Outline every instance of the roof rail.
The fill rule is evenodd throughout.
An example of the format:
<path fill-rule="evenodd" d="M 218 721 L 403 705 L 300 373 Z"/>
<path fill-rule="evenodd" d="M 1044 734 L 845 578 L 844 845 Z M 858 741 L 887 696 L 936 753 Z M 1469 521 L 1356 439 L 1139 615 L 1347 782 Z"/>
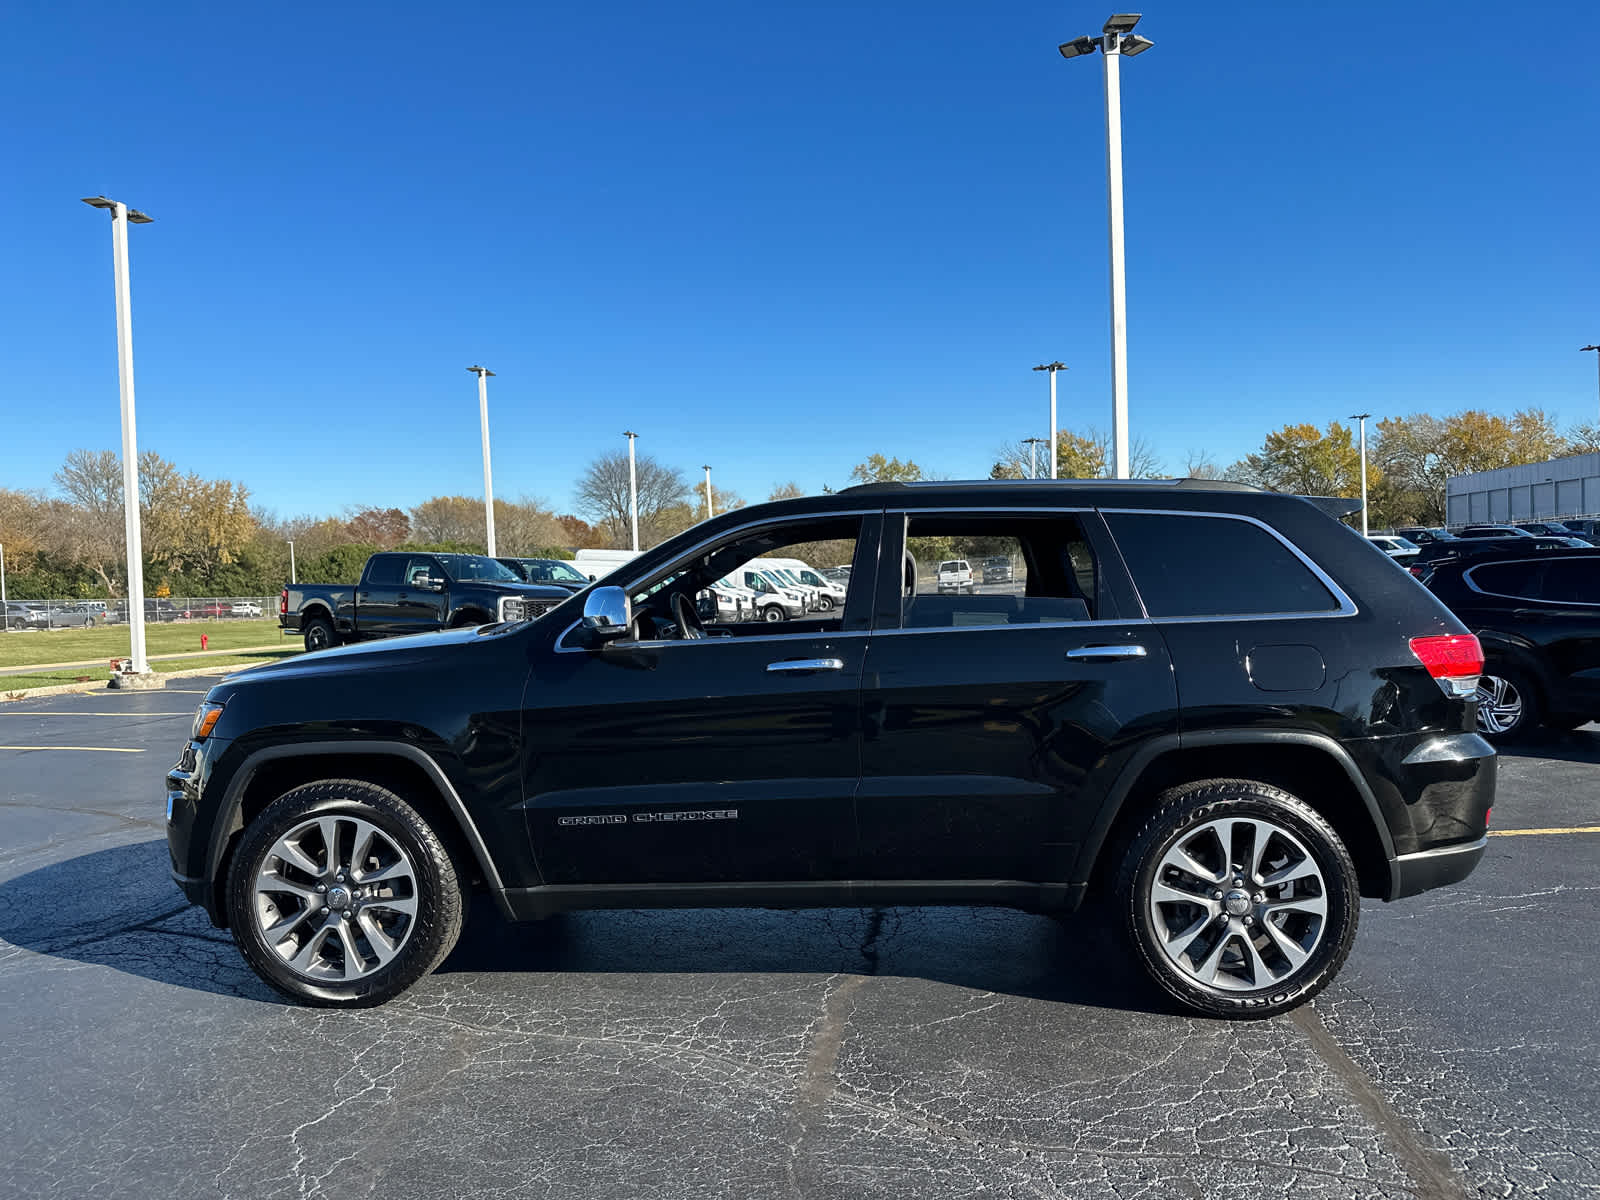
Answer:
<path fill-rule="evenodd" d="M 1060 488 L 1079 489 L 1113 487 L 1175 488 L 1185 490 L 1232 492 L 1264 492 L 1268 490 L 1251 484 L 1229 480 L 1189 478 L 1115 479 L 1101 478 L 1071 478 L 1067 479 L 990 479 L 956 480 L 879 481 L 853 485 L 841 490 L 841 494 L 881 491 L 892 491 L 907 488 L 980 486 L 1013 489 L 1037 489 Z"/>

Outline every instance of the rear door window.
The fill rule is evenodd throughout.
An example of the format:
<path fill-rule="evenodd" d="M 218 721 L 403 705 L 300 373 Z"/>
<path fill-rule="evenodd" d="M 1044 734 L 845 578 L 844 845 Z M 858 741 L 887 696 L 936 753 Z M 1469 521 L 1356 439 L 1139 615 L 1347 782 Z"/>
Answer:
<path fill-rule="evenodd" d="M 1506 562 L 1472 567 L 1465 573 L 1470 585 L 1480 592 L 1506 597 L 1531 599 L 1540 597 L 1540 582 L 1544 564 L 1525 562 Z"/>
<path fill-rule="evenodd" d="M 988 625 L 1022 626 L 1095 620 L 1101 610 L 1098 565 L 1078 516 L 911 514 L 908 522 L 905 560 L 902 569 L 901 628 L 955 628 Z M 963 591 L 939 590 L 939 576 L 969 571 L 974 560 L 995 559 L 1017 564 L 1004 578 L 980 579 L 974 573 Z M 966 553 L 964 558 L 948 558 L 952 550 Z"/>
<path fill-rule="evenodd" d="M 381 555 L 373 557 L 368 573 L 368 583 L 374 586 L 397 587 L 401 584 L 402 570 L 406 557 L 399 555 Z"/>
<path fill-rule="evenodd" d="M 1221 515 L 1109 512 L 1104 515 L 1151 618 L 1250 616 L 1337 612 L 1342 603 L 1305 562 L 1273 533 L 1251 521 Z"/>
<path fill-rule="evenodd" d="M 1555 602 L 1600 605 L 1600 559 L 1586 558 L 1575 559 L 1555 559 L 1547 563 L 1541 591 L 1543 599 Z"/>

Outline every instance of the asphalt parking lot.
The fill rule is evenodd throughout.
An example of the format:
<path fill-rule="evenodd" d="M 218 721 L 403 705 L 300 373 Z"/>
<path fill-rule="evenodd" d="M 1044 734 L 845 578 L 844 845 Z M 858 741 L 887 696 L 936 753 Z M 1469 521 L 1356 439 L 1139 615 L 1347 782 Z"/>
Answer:
<path fill-rule="evenodd" d="M 518 930 L 477 908 L 462 944 L 437 974 L 383 1009 L 341 1014 L 291 1007 L 254 979 L 225 935 L 184 903 L 167 876 L 160 783 L 209 680 L 180 679 L 168 691 L 51 697 L 0 705 L 0 1049 L 0 1195 L 37 1197 L 670 1196 L 1475 1197 L 1600 1195 L 1600 1039 L 1596 1035 L 1600 833 L 1570 831 L 1600 826 L 1600 731 L 1594 726 L 1504 759 L 1489 856 L 1465 885 L 1395 905 L 1365 904 L 1356 948 L 1339 981 L 1312 1006 L 1268 1023 L 1228 1024 L 1175 1014 L 1094 928 L 1004 911 L 919 909 L 581 914 Z"/>

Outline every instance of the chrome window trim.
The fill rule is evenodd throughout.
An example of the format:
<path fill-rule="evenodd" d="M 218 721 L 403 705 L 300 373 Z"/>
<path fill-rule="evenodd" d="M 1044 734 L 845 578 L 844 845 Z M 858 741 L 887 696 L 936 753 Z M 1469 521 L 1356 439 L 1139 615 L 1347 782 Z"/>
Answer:
<path fill-rule="evenodd" d="M 1107 515 L 1119 514 L 1214 518 L 1240 521 L 1260 528 L 1280 543 L 1317 578 L 1336 600 L 1338 607 L 1333 610 L 1309 610 L 1282 612 L 1257 612 L 1153 617 L 1155 623 L 1233 622 L 1251 620 L 1298 620 L 1357 616 L 1359 608 L 1339 584 L 1322 568 L 1282 533 L 1260 519 L 1241 514 L 1202 510 L 1175 510 L 1144 508 L 1102 508 L 1100 512 Z M 1137 592 L 1139 586 L 1137 578 L 1132 581 Z M 1111 532 L 1114 542 L 1116 537 L 1114 528 Z"/>
<path fill-rule="evenodd" d="M 1486 567 L 1525 564 L 1536 566 L 1546 565 L 1554 560 L 1549 558 L 1498 560 L 1474 564 L 1462 571 L 1462 580 L 1467 588 L 1481 595 L 1514 601 L 1524 604 L 1553 605 L 1559 607 L 1573 607 L 1600 608 L 1600 602 L 1552 600 L 1543 596 L 1531 597 L 1491 591 L 1478 585 L 1472 577 L 1474 572 Z"/>

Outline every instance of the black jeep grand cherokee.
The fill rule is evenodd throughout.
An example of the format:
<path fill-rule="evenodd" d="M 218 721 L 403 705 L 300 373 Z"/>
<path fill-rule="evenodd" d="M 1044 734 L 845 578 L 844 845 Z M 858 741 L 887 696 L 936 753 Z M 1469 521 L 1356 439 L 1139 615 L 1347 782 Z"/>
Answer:
<path fill-rule="evenodd" d="M 488 891 L 507 917 L 529 919 L 571 908 L 758 905 L 995 904 L 1054 914 L 1103 900 L 1153 979 L 1190 1008 L 1226 1016 L 1267 1016 L 1301 1003 L 1331 981 L 1352 946 L 1360 895 L 1393 900 L 1466 877 L 1482 855 L 1495 775 L 1494 751 L 1475 731 L 1471 699 L 1481 663 L 1477 642 L 1433 596 L 1330 514 L 1349 507 L 1220 483 L 1039 482 L 869 486 L 725 513 L 652 550 L 540 618 L 333 650 L 247 671 L 211 689 L 167 784 L 172 875 L 274 987 L 312 1004 L 367 1005 L 390 999 L 436 967 L 456 941 L 469 889 Z M 696 595 L 756 556 L 852 562 L 843 608 L 781 625 L 707 623 Z M 941 595 L 931 583 L 939 560 L 1006 556 L 1018 566 L 1009 585 Z"/>

